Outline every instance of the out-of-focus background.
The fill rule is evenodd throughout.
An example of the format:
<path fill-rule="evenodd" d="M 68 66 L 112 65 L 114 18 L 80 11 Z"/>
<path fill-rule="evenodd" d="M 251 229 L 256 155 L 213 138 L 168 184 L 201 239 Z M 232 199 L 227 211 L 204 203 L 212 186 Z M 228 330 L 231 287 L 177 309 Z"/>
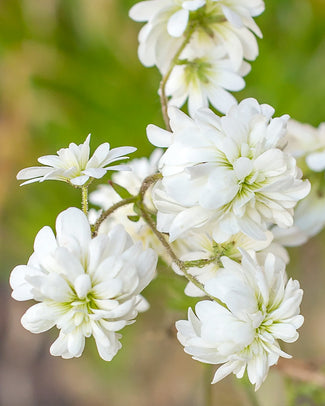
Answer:
<path fill-rule="evenodd" d="M 26 263 L 37 231 L 44 225 L 53 226 L 57 214 L 69 206 L 80 206 L 79 192 L 61 182 L 48 182 L 19 187 L 14 175 L 23 167 L 35 165 L 38 156 L 54 153 L 71 142 L 82 143 L 88 134 L 92 133 L 92 148 L 108 140 L 112 146 L 133 145 L 138 147 L 137 157 L 148 156 L 152 149 L 144 133 L 148 123 L 163 125 L 157 91 L 160 78 L 156 68 L 145 69 L 137 59 L 137 34 L 141 26 L 128 18 L 128 9 L 136 2 L 128 0 L 0 0 L 0 195 L 1 235 L 0 332 L 0 406 L 123 406 L 129 404 L 136 406 L 200 406 L 204 387 L 204 378 L 210 373 L 205 367 L 185 354 L 176 339 L 173 322 L 186 316 L 186 304 L 182 299 L 183 280 L 173 279 L 169 270 L 162 273 L 144 293 L 151 303 L 151 310 L 139 316 L 137 322 L 123 331 L 123 348 L 111 363 L 101 361 L 90 338 L 82 358 L 68 361 L 52 357 L 47 352 L 58 331 L 34 335 L 24 330 L 20 324 L 20 317 L 31 303 L 18 303 L 11 299 L 7 276 L 15 265 Z M 238 94 L 238 99 L 254 97 L 275 107 L 277 115 L 287 113 L 297 120 L 317 125 L 325 119 L 325 0 L 266 0 L 266 12 L 256 19 L 265 37 L 259 41 L 260 55 L 252 65 L 245 90 Z M 302 309 L 306 319 L 298 342 L 285 348 L 301 359 L 311 359 L 317 363 L 325 362 L 325 320 L 324 311 L 325 267 L 324 232 L 303 247 L 291 250 L 289 274 L 299 279 L 305 291 Z M 277 372 L 272 372 L 254 400 L 239 382 L 230 377 L 212 388 L 215 406 L 259 406 L 325 405 L 325 391 L 311 385 L 300 385 L 283 377 Z"/>

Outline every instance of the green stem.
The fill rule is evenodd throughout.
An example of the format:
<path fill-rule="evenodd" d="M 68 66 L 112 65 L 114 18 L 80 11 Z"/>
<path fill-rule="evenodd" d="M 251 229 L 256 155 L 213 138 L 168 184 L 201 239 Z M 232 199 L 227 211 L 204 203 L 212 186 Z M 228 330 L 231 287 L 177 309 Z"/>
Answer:
<path fill-rule="evenodd" d="M 138 195 L 140 200 L 143 201 L 146 191 L 148 190 L 150 186 L 157 182 L 158 180 L 162 178 L 162 174 L 161 173 L 157 173 L 147 177 L 144 179 L 140 188 L 139 195 Z"/>
<path fill-rule="evenodd" d="M 82 210 L 87 217 L 88 215 L 88 186 L 82 186 Z"/>
<path fill-rule="evenodd" d="M 96 222 L 92 227 L 93 233 L 92 231 L 92 236 L 95 237 L 102 222 L 110 215 L 115 211 L 121 207 L 129 204 L 134 203 L 140 200 L 142 201 L 146 192 L 150 186 L 158 181 L 162 176 L 160 173 L 156 173 L 145 178 L 142 183 L 138 195 L 132 196 L 124 199 L 111 206 L 111 207 L 103 212 Z"/>
<path fill-rule="evenodd" d="M 178 61 L 179 57 L 186 46 L 188 44 L 195 29 L 195 25 L 190 25 L 185 33 L 185 37 L 182 43 L 173 58 L 166 73 L 161 80 L 159 90 L 162 113 L 165 124 L 168 131 L 171 131 L 168 114 L 168 99 L 166 95 L 166 90 L 165 90 L 167 82 L 174 68 Z"/>
<path fill-rule="evenodd" d="M 92 237 L 96 237 L 97 233 L 98 235 L 98 230 L 102 222 L 111 214 L 119 208 L 125 205 L 126 205 L 137 202 L 138 196 L 133 196 L 130 198 L 124 199 L 111 206 L 110 208 L 103 212 L 96 222 L 92 227 L 93 231 L 92 233 Z"/>

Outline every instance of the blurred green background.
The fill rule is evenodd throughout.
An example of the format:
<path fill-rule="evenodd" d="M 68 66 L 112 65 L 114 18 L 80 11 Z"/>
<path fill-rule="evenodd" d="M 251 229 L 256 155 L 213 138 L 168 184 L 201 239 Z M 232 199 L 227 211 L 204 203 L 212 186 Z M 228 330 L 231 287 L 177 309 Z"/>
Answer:
<path fill-rule="evenodd" d="M 202 397 L 204 368 L 185 354 L 176 340 L 172 326 L 174 321 L 185 316 L 186 304 L 182 299 L 183 280 L 174 280 L 168 270 L 152 283 L 146 294 L 152 304 L 151 310 L 139 318 L 136 324 L 123 332 L 123 349 L 110 364 L 100 360 L 93 345 L 89 343 L 82 359 L 66 361 L 48 356 L 48 348 L 57 332 L 35 336 L 25 331 L 18 322 L 28 304 L 15 302 L 9 298 L 8 276 L 14 265 L 26 262 L 31 252 L 35 234 L 45 224 L 53 226 L 57 214 L 69 206 L 80 206 L 80 193 L 62 182 L 48 182 L 19 188 L 15 175 L 21 168 L 35 165 L 38 156 L 54 153 L 71 142 L 83 143 L 88 133 L 92 133 L 92 150 L 106 140 L 114 147 L 122 145 L 138 146 L 135 156 L 148 156 L 152 149 L 145 135 L 145 126 L 151 122 L 163 126 L 157 92 L 160 76 L 155 68 L 145 69 L 137 59 L 137 34 L 141 26 L 128 18 L 128 9 L 136 2 L 129 0 L 0 0 L 0 158 L 1 177 L 0 200 L 1 229 L 0 344 L 0 406 L 89 405 L 198 406 Z M 266 0 L 266 12 L 256 19 L 265 37 L 259 41 L 260 55 L 252 65 L 245 90 L 237 94 L 239 99 L 252 96 L 275 107 L 277 116 L 286 113 L 297 120 L 317 125 L 325 119 L 325 0 Z M 305 292 L 303 311 L 306 317 L 301 340 L 288 349 L 290 353 L 320 362 L 325 360 L 324 283 L 324 233 L 303 247 L 291 251 L 292 257 L 289 273 L 300 279 Z M 273 372 L 258 394 L 256 402 L 262 406 L 307 405 L 325 405 L 325 396 L 322 389 L 288 382 L 289 392 L 285 392 L 285 379 Z M 214 405 L 255 405 L 241 385 L 229 378 L 213 387 Z"/>

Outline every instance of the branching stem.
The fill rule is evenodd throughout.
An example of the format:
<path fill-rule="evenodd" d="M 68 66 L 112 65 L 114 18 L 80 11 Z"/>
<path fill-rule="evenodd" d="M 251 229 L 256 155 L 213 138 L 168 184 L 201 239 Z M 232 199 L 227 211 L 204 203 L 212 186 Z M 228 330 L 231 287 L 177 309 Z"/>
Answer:
<path fill-rule="evenodd" d="M 133 196 L 130 198 L 124 199 L 118 202 L 113 205 L 108 209 L 103 212 L 102 213 L 92 228 L 92 237 L 96 237 L 98 233 L 98 230 L 100 226 L 105 219 L 119 208 L 126 205 L 133 203 L 135 203 L 137 199 L 137 196 Z"/>
<path fill-rule="evenodd" d="M 159 232 L 152 217 L 150 210 L 145 204 L 144 201 L 145 194 L 149 187 L 161 179 L 161 173 L 156 173 L 156 174 L 149 176 L 142 182 L 138 195 L 133 196 L 122 200 L 116 203 L 102 213 L 92 228 L 92 236 L 94 237 L 98 234 L 98 230 L 103 221 L 114 212 L 121 207 L 133 203 L 139 214 L 148 225 L 152 231 L 164 247 L 172 261 L 181 271 L 188 280 L 201 290 L 203 291 L 206 296 L 222 305 L 222 306 L 226 307 L 226 305 L 218 299 L 209 294 L 204 288 L 204 286 L 192 275 L 188 272 L 188 268 L 196 266 L 202 266 L 206 263 L 211 263 L 215 258 L 195 261 L 187 261 L 185 262 L 180 260 L 165 237 L 163 233 Z"/>

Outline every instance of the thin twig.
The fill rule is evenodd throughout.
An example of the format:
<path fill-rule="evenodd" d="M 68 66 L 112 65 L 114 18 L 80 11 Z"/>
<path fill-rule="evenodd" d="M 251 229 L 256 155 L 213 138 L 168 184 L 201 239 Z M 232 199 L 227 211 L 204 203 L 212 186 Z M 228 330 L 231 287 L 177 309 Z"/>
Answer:
<path fill-rule="evenodd" d="M 133 196 L 130 198 L 124 199 L 111 206 L 110 208 L 103 212 L 96 222 L 93 227 L 92 237 L 95 237 L 102 222 L 110 215 L 119 208 L 126 205 L 133 203 L 135 203 L 138 198 L 138 196 Z"/>

